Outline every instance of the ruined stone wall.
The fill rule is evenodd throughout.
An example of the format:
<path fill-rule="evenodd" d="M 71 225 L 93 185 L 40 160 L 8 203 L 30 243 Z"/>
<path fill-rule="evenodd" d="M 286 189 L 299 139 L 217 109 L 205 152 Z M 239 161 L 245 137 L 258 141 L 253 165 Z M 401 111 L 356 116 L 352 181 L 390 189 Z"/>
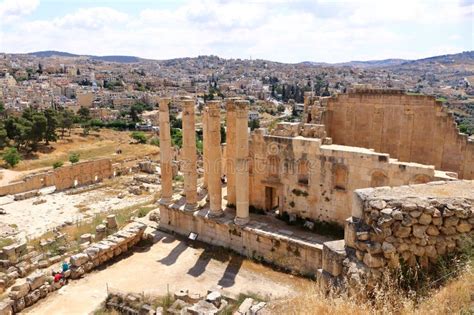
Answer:
<path fill-rule="evenodd" d="M 430 96 L 412 95 L 407 95 L 399 91 L 376 90 L 371 89 L 352 92 L 323 100 L 325 111 L 323 115 L 323 122 L 326 126 L 328 135 L 333 139 L 333 143 L 374 149 L 378 152 L 388 153 L 401 161 L 416 162 L 429 165 L 433 165 L 440 170 L 456 172 L 460 178 L 469 179 L 474 179 L 474 142 L 468 140 L 466 135 L 459 134 L 451 114 L 447 113 L 440 103 Z"/>
<path fill-rule="evenodd" d="M 215 219 L 210 219 L 206 215 L 208 209 L 201 210 L 195 213 L 187 212 L 171 208 L 165 205 L 160 205 L 160 229 L 177 233 L 184 236 L 188 236 L 190 232 L 198 233 L 198 240 L 214 245 L 228 248 L 242 255 L 270 263 L 285 269 L 290 270 L 309 275 L 315 275 L 318 269 L 321 268 L 322 250 L 322 245 L 313 242 L 301 240 L 291 236 L 273 233 L 250 225 L 244 226 L 238 226 L 233 223 L 233 215 L 226 216 Z"/>
<path fill-rule="evenodd" d="M 0 186 L 0 196 L 11 194 L 16 194 L 51 186 L 56 186 L 57 191 L 83 185 L 91 184 L 113 176 L 112 165 L 110 159 L 100 159 L 102 160 L 89 161 L 61 167 L 56 169 L 28 176 L 22 180 L 17 182 L 2 186 Z"/>
<path fill-rule="evenodd" d="M 378 186 L 395 186 L 407 184 L 428 182 L 434 180 L 434 167 L 412 163 L 403 163 L 390 158 L 388 154 L 377 153 L 372 150 L 359 148 L 334 145 L 321 145 L 321 139 L 316 138 L 267 136 L 260 130 L 253 134 L 250 147 L 250 204 L 256 208 L 268 210 L 269 187 L 278 199 L 272 206 L 277 206 L 281 213 L 285 212 L 305 218 L 316 220 L 337 222 L 342 225 L 351 214 L 352 198 L 352 193 L 355 189 Z"/>

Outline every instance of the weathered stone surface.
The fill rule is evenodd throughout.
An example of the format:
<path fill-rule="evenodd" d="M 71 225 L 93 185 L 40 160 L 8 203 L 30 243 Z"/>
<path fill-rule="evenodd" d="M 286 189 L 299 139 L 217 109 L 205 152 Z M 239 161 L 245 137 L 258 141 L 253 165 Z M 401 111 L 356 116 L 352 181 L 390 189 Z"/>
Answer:
<path fill-rule="evenodd" d="M 11 293 L 10 297 L 15 300 L 19 298 L 24 297 L 30 290 L 30 285 L 27 281 L 23 282 L 23 283 L 15 285 L 11 287 Z"/>
<path fill-rule="evenodd" d="M 83 253 L 79 253 L 70 257 L 70 262 L 72 266 L 78 267 L 82 265 L 88 261 L 89 260 L 89 256 L 87 254 Z"/>
<path fill-rule="evenodd" d="M 395 220 L 399 220 L 399 221 L 403 220 L 403 215 L 402 211 L 398 210 L 393 210 L 391 214 L 392 216 Z"/>
<path fill-rule="evenodd" d="M 46 277 L 44 273 L 40 272 L 36 272 L 27 277 L 26 280 L 30 285 L 30 289 L 33 290 L 37 289 L 38 288 L 42 285 L 43 285 L 46 279 Z"/>
<path fill-rule="evenodd" d="M 26 307 L 25 302 L 24 296 L 14 301 L 13 305 L 13 309 L 15 313 L 19 313 L 20 312 Z"/>
<path fill-rule="evenodd" d="M 466 233 L 470 231 L 471 231 L 472 227 L 471 224 L 468 223 L 467 220 L 461 220 L 457 226 L 456 225 L 456 230 L 461 233 Z"/>
<path fill-rule="evenodd" d="M 432 236 L 436 236 L 440 234 L 438 228 L 434 225 L 429 225 L 426 230 L 426 234 Z"/>
<path fill-rule="evenodd" d="M 382 251 L 383 249 L 384 254 L 389 254 L 394 253 L 396 252 L 396 248 L 393 245 L 393 244 L 387 242 L 383 242 L 382 247 Z"/>
<path fill-rule="evenodd" d="M 32 291 L 24 297 L 25 301 L 25 304 L 27 307 L 32 305 L 37 302 L 40 298 L 40 290 L 38 289 L 33 291 Z"/>
<path fill-rule="evenodd" d="M 8 299 L 4 299 L 6 300 L 0 301 L 0 315 L 12 315 L 13 313 L 13 306 L 12 308 L 13 301 Z"/>
<path fill-rule="evenodd" d="M 413 226 L 413 235 L 418 238 L 424 238 L 426 235 L 427 226 L 417 224 Z"/>
<path fill-rule="evenodd" d="M 418 219 L 418 223 L 423 225 L 427 225 L 431 223 L 432 219 L 432 218 L 429 214 L 423 213 L 422 213 L 420 217 Z"/>
<path fill-rule="evenodd" d="M 377 200 L 371 200 L 369 203 L 370 207 L 375 209 L 380 210 L 384 209 L 386 207 L 386 203 L 385 201 L 380 199 L 375 199 Z"/>
<path fill-rule="evenodd" d="M 384 266 L 385 264 L 385 260 L 382 256 L 376 255 L 371 255 L 370 253 L 366 253 L 364 256 L 363 262 L 369 267 L 372 268 L 379 268 Z"/>
<path fill-rule="evenodd" d="M 399 227 L 394 227 L 394 234 L 395 236 L 400 238 L 404 238 L 408 237 L 411 233 L 412 229 L 411 227 L 401 226 L 397 226 Z"/>

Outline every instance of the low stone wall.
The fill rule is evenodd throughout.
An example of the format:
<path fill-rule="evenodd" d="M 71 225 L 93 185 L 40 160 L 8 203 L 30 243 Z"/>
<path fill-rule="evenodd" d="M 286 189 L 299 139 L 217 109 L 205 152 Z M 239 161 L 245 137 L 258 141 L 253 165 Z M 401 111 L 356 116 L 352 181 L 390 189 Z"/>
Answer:
<path fill-rule="evenodd" d="M 130 224 L 123 229 L 111 235 L 99 242 L 90 245 L 81 252 L 70 257 L 70 270 L 64 273 L 65 278 L 75 279 L 79 278 L 96 267 L 121 254 L 132 248 L 134 245 L 140 241 L 145 231 L 146 224 L 135 222 Z M 19 279 L 10 289 L 8 293 L 8 298 L 0 302 L 0 315 L 14 314 L 34 304 L 42 298 L 46 297 L 50 293 L 61 288 L 66 282 L 54 282 L 52 275 L 49 275 L 42 271 L 36 271 L 23 279 Z"/>
<path fill-rule="evenodd" d="M 425 268 L 430 262 L 435 262 L 437 258 L 455 250 L 463 245 L 462 239 L 473 237 L 474 215 L 474 182 L 456 182 L 449 185 L 445 183 L 434 183 L 431 187 L 444 187 L 454 192 L 437 198 L 432 195 L 412 194 L 417 191 L 408 187 L 369 189 L 356 190 L 356 196 L 360 205 L 359 212 L 360 217 L 353 217 L 349 219 L 345 231 L 346 246 L 356 249 L 356 257 L 370 268 L 391 267 L 398 267 L 400 260 L 405 262 L 412 266 L 418 263 Z M 463 189 L 471 197 L 458 195 Z"/>
<path fill-rule="evenodd" d="M 27 176 L 23 180 L 6 185 L 0 187 L 0 196 L 3 196 L 11 194 L 17 194 L 40 189 L 46 187 L 55 186 L 57 190 L 62 190 L 78 186 L 91 184 L 113 176 L 112 165 L 110 159 L 99 159 L 101 160 L 88 161 L 62 167 L 48 171 Z"/>
<path fill-rule="evenodd" d="M 418 267 L 427 268 L 441 257 L 461 249 L 466 245 L 466 241 L 472 241 L 474 234 L 474 181 L 451 181 L 447 182 L 433 182 L 426 184 L 403 186 L 393 188 L 387 187 L 360 189 L 355 191 L 351 218 L 346 221 L 344 240 L 324 243 L 323 252 L 323 268 L 318 271 L 318 282 L 325 291 L 331 286 L 349 282 L 349 288 L 359 287 L 363 284 L 373 288 L 387 270 L 398 268 L 402 262 L 410 267 Z"/>
<path fill-rule="evenodd" d="M 242 227 L 234 224 L 233 220 L 235 216 L 233 213 L 227 213 L 224 217 L 211 219 L 206 217 L 207 209 L 203 209 L 192 213 L 162 205 L 160 205 L 160 229 L 173 232 L 186 236 L 193 232 L 198 234 L 198 240 L 214 245 L 228 248 L 242 255 L 278 266 L 284 269 L 307 275 L 314 275 L 321 266 L 322 250 L 322 244 L 301 239 L 291 236 L 291 232 L 282 230 L 278 231 L 271 231 L 265 228 L 266 224 L 262 224 L 252 220 L 248 225 Z"/>

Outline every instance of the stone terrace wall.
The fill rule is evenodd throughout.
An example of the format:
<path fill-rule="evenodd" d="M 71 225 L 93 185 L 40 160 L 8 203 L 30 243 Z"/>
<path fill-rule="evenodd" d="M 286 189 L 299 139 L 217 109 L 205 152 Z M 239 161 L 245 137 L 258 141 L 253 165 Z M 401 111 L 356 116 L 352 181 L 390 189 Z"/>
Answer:
<path fill-rule="evenodd" d="M 228 248 L 242 255 L 274 264 L 280 267 L 298 272 L 303 274 L 314 275 L 321 266 L 322 248 L 321 244 L 303 240 L 280 233 L 273 233 L 263 229 L 259 223 L 250 221 L 247 226 L 241 227 L 233 223 L 234 215 L 228 215 L 222 218 L 208 219 L 206 215 L 208 209 L 204 209 L 194 213 L 187 212 L 161 205 L 160 210 L 160 229 L 177 233 L 187 237 L 191 231 L 198 234 L 198 240 L 214 245 Z"/>
<path fill-rule="evenodd" d="M 368 89 L 324 99 L 326 110 L 323 116 L 323 122 L 326 126 L 328 135 L 333 139 L 333 143 L 374 149 L 378 152 L 388 153 L 393 157 L 403 161 L 434 165 L 436 169 L 458 173 L 459 178 L 474 179 L 474 142 L 468 140 L 467 136 L 459 133 L 451 114 L 447 113 L 440 103 L 430 96 L 407 95 L 399 91 L 393 91 Z"/>
<path fill-rule="evenodd" d="M 454 182 L 435 182 L 423 185 L 404 186 L 393 188 L 360 189 L 355 192 L 355 205 L 353 211 L 353 216 L 348 222 L 345 232 L 345 246 L 355 249 L 357 259 L 363 262 L 368 268 L 397 267 L 400 259 L 412 266 L 418 262 L 421 266 L 427 266 L 438 258 L 461 247 L 464 239 L 473 237 L 474 215 L 474 181 L 458 181 Z"/>
<path fill-rule="evenodd" d="M 88 161 L 62 167 L 52 170 L 28 176 L 22 180 L 0 187 L 0 196 L 11 194 L 16 194 L 28 191 L 35 190 L 51 186 L 56 186 L 57 191 L 83 185 L 91 184 L 113 176 L 112 165 L 110 159 L 99 159 L 101 160 Z"/>

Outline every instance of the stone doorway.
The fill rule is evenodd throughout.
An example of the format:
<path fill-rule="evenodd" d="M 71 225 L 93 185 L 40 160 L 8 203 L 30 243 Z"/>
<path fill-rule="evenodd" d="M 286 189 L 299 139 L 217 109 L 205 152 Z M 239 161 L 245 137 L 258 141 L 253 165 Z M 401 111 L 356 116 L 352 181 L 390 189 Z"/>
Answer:
<path fill-rule="evenodd" d="M 265 189 L 265 210 L 268 211 L 272 211 L 278 208 L 279 204 L 279 198 L 277 194 L 276 188 L 268 186 L 266 186 Z"/>

